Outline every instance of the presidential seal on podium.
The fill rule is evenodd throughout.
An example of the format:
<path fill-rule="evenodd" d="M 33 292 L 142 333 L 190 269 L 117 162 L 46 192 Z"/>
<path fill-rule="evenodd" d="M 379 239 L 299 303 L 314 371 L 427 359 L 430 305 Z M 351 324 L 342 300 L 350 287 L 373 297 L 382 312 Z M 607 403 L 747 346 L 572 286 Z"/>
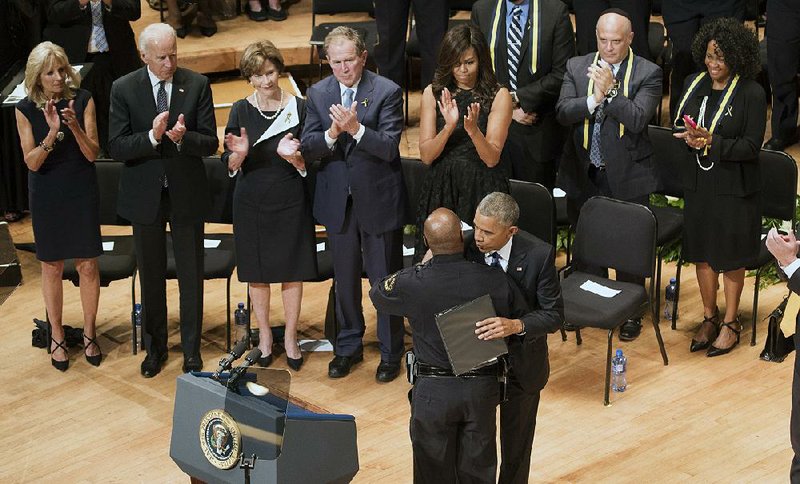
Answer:
<path fill-rule="evenodd" d="M 230 469 L 238 463 L 241 450 L 241 433 L 239 427 L 230 415 L 221 409 L 215 409 L 207 412 L 201 420 L 199 430 L 200 445 L 203 453 L 208 461 L 214 466 L 220 469 Z"/>

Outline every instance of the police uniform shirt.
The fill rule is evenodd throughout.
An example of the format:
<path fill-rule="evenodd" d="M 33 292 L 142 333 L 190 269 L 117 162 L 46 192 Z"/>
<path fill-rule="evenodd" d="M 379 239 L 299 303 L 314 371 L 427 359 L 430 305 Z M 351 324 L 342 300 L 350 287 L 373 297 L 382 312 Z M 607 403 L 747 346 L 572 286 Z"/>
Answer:
<path fill-rule="evenodd" d="M 441 368 L 452 370 L 450 362 L 435 321 L 435 315 L 453 307 L 466 303 L 486 294 L 491 296 L 497 315 L 514 318 L 523 315 L 527 310 L 524 298 L 515 284 L 508 279 L 502 270 L 468 261 L 460 254 L 437 255 L 427 262 L 390 275 L 372 287 L 370 297 L 377 311 L 407 317 L 412 329 L 415 354 L 420 361 Z"/>

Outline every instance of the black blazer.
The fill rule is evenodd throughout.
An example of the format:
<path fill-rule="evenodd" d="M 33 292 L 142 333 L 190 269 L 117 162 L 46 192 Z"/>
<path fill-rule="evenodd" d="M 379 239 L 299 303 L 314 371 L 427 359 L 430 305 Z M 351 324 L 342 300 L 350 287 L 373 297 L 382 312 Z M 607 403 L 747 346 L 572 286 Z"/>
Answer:
<path fill-rule="evenodd" d="M 713 134 L 713 140 L 705 166 L 714 161 L 715 193 L 722 195 L 745 196 L 761 191 L 761 177 L 758 158 L 766 127 L 767 112 L 766 97 L 763 89 L 757 82 L 747 79 L 740 79 L 736 94 L 730 105 L 730 110 L 726 109 Z M 675 139 L 673 141 L 684 149 L 677 151 L 685 157 L 679 162 L 684 188 L 692 190 L 696 188 L 697 173 L 700 169 L 696 162 L 695 151 L 690 149 L 683 140 Z M 711 93 L 711 82 L 707 75 L 699 84 L 693 96 L 688 99 L 681 114 L 689 114 L 697 121 L 702 98 Z M 708 103 L 705 115 L 707 122 L 709 127 L 717 107 Z M 689 75 L 685 81 L 684 94 L 689 85 L 696 75 Z M 683 126 L 682 118 L 677 125 Z"/>
<path fill-rule="evenodd" d="M 63 47 L 72 65 L 86 61 L 88 47 L 92 29 L 92 15 L 90 5 L 81 10 L 79 0 L 48 0 L 47 11 L 48 24 L 44 31 L 44 38 Z M 141 3 L 137 0 L 114 0 L 110 10 L 101 4 L 103 24 L 111 55 L 111 63 L 117 78 L 138 68 L 141 64 L 133 32 L 129 23 L 141 18 Z"/>
<path fill-rule="evenodd" d="M 359 120 L 366 130 L 358 145 L 348 133 L 342 133 L 331 150 L 326 144 L 324 133 L 331 125 L 329 106 L 342 103 L 339 82 L 331 75 L 308 88 L 306 105 L 307 113 L 302 135 L 302 153 L 307 161 L 322 160 L 316 180 L 314 203 L 314 217 L 330 231 L 339 232 L 343 224 L 348 196 L 352 195 L 353 210 L 357 216 L 361 229 L 370 234 L 377 234 L 400 228 L 403 224 L 406 196 L 400 161 L 399 146 L 403 125 L 402 102 L 402 89 L 391 81 L 364 69 L 354 100 L 358 102 L 357 114 Z"/>
<path fill-rule="evenodd" d="M 143 67 L 115 81 L 112 85 L 109 134 L 109 150 L 112 158 L 126 162 L 121 175 L 118 208 L 119 215 L 135 223 L 149 224 L 156 219 L 161 196 L 161 178 L 165 173 L 168 180 L 173 220 L 188 223 L 202 222 L 207 211 L 208 201 L 208 187 L 202 157 L 213 155 L 218 147 L 213 101 L 208 79 L 204 76 L 179 67 L 174 75 L 167 128 L 174 126 L 180 113 L 184 115 L 187 130 L 180 150 L 165 134 L 157 147 L 153 149 L 148 134 L 157 113 L 147 68 Z"/>
<path fill-rule="evenodd" d="M 512 369 L 517 380 L 525 391 L 532 393 L 538 392 L 546 385 L 549 375 L 549 364 L 547 342 L 547 334 L 555 332 L 561 327 L 564 317 L 563 302 L 560 285 L 554 263 L 555 251 L 551 245 L 526 232 L 520 230 L 513 238 L 512 246 L 507 274 L 523 292 L 528 306 L 529 312 L 520 318 L 523 322 L 526 334 L 522 337 L 512 336 L 508 338 L 509 355 Z M 485 265 L 485 258 L 475 244 L 473 233 L 468 233 L 465 237 L 465 258 Z"/>

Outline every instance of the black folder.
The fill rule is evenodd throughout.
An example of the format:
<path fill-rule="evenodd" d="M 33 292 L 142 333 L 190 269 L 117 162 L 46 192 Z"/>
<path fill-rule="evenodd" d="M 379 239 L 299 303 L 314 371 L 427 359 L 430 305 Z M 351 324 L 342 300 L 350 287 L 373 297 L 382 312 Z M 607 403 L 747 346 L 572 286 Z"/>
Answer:
<path fill-rule="evenodd" d="M 436 314 L 436 322 L 455 375 L 457 376 L 494 362 L 497 357 L 508 352 L 507 346 L 504 339 L 486 340 L 480 340 L 475 333 L 477 322 L 496 315 L 491 298 L 488 294 Z"/>

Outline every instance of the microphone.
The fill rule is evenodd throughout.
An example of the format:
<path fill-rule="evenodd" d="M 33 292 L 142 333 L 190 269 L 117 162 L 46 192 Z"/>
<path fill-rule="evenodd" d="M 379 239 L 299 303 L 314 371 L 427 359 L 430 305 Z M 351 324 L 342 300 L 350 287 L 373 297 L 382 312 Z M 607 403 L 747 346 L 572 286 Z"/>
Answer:
<path fill-rule="evenodd" d="M 219 374 L 231 368 L 233 362 L 242 356 L 242 355 L 247 349 L 249 345 L 246 339 L 240 340 L 228 354 L 220 360 L 218 368 L 211 377 L 219 380 Z"/>
<path fill-rule="evenodd" d="M 226 386 L 230 389 L 236 391 L 238 381 L 245 372 L 247 368 L 254 364 L 260 358 L 262 353 L 259 348 L 253 348 L 245 357 L 245 361 L 240 365 L 231 371 Z"/>

